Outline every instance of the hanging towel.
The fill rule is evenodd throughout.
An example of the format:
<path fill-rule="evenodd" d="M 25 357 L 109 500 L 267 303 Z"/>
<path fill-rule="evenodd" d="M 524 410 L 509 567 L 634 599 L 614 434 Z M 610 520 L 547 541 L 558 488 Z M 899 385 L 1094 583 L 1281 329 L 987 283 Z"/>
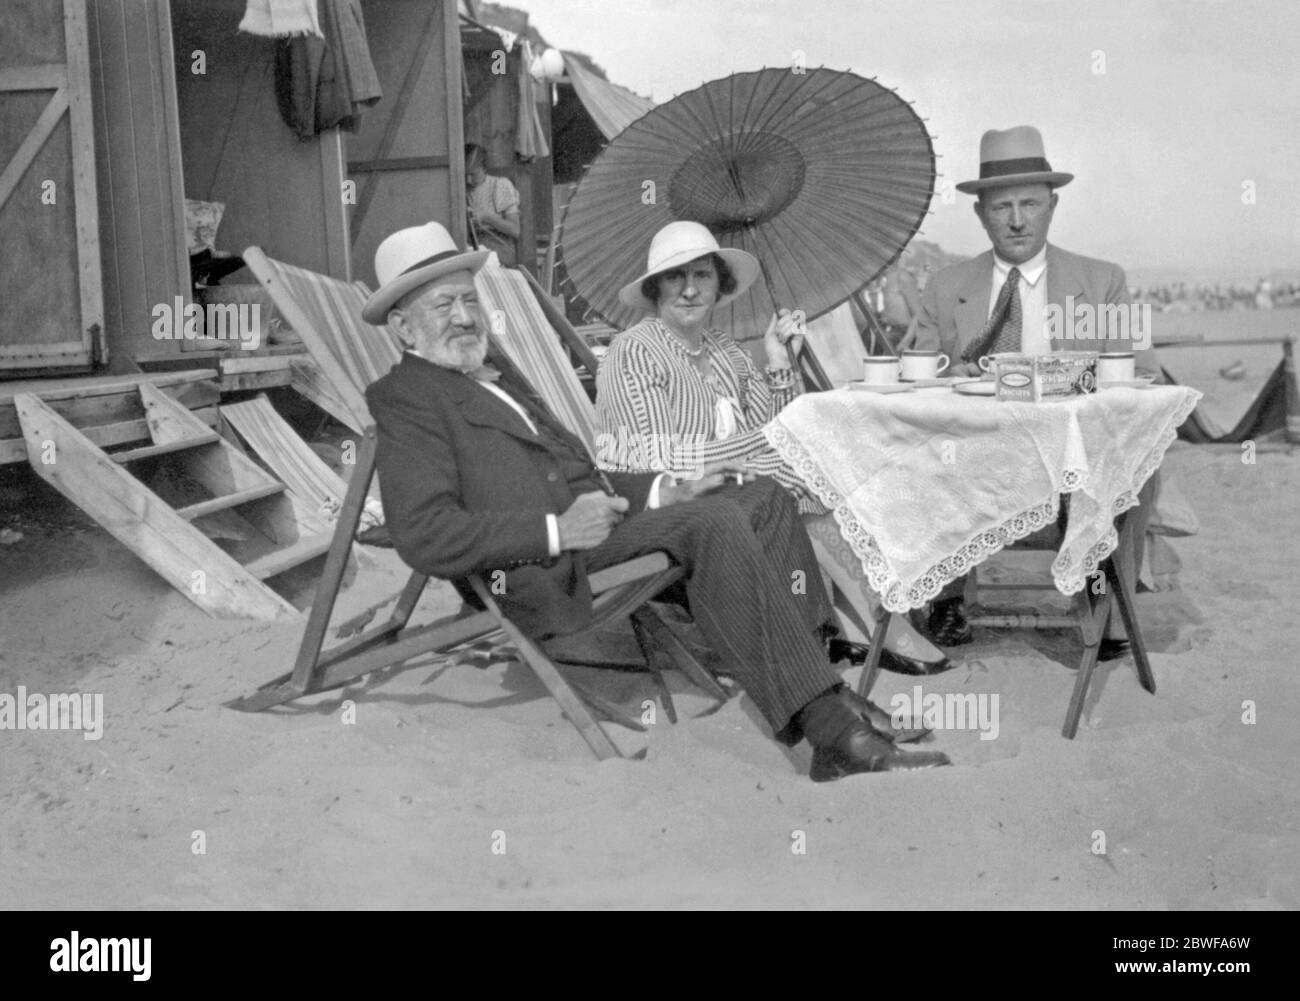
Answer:
<path fill-rule="evenodd" d="M 278 103 L 284 121 L 304 140 L 335 126 L 356 132 L 361 112 L 378 101 L 382 95 L 377 75 L 370 58 L 359 0 L 321 0 L 325 35 L 322 40 L 307 35 L 277 41 L 275 80 Z"/>
<path fill-rule="evenodd" d="M 539 157 L 546 157 L 551 154 L 537 109 L 537 86 L 530 72 L 533 59 L 533 50 L 530 42 L 524 40 L 519 63 L 519 109 L 516 131 L 515 152 L 522 163 L 529 163 Z"/>
<path fill-rule="evenodd" d="M 280 38 L 308 35 L 324 37 L 319 20 L 316 0 L 248 0 L 245 14 L 238 27 L 239 31 L 260 36 Z"/>

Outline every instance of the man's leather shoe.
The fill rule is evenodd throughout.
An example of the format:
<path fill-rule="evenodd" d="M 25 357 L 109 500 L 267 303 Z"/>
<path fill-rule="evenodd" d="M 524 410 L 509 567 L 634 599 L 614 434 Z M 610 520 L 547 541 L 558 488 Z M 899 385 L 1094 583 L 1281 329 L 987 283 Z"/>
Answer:
<path fill-rule="evenodd" d="M 1104 638 L 1100 641 L 1098 653 L 1098 661 L 1103 662 L 1122 658 L 1130 652 L 1130 644 L 1127 639 Z"/>
<path fill-rule="evenodd" d="M 809 776 L 814 782 L 827 782 L 852 774 L 873 772 L 927 769 L 952 764 L 946 753 L 929 751 L 909 752 L 901 750 L 863 721 L 850 727 L 830 747 L 815 747 Z"/>
<path fill-rule="evenodd" d="M 858 716 L 866 722 L 883 737 L 895 743 L 908 743 L 918 741 L 932 732 L 931 728 L 923 727 L 914 728 L 894 726 L 891 714 L 869 700 L 847 688 L 841 693 L 844 699 Z"/>
<path fill-rule="evenodd" d="M 973 634 L 965 614 L 964 599 L 959 596 L 934 601 L 926 623 L 930 637 L 937 645 L 944 647 L 963 645 L 973 641 Z"/>

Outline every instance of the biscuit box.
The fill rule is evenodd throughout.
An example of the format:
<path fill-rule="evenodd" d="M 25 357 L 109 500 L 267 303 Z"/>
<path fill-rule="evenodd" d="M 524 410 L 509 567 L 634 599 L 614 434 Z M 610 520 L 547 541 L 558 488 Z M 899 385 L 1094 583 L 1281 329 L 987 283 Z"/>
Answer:
<path fill-rule="evenodd" d="M 1066 399 L 1095 391 L 1095 371 L 1098 352 L 1061 352 L 1047 355 L 1000 355 L 993 363 L 996 386 L 996 398 L 1001 401 L 1032 402 L 1048 402 Z"/>

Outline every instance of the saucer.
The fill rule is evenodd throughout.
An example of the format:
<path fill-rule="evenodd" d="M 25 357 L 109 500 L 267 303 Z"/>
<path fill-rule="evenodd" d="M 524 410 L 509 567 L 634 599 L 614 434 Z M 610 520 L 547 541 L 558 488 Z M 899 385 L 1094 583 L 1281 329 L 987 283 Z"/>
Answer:
<path fill-rule="evenodd" d="M 1154 376 L 1139 376 L 1132 380 L 1112 381 L 1097 381 L 1097 389 L 1122 388 L 1145 388 L 1151 385 L 1154 380 Z"/>
<path fill-rule="evenodd" d="M 943 387 L 949 386 L 963 377 L 957 376 L 941 377 L 912 380 L 899 380 L 904 384 L 920 388 Z"/>
<path fill-rule="evenodd" d="M 899 383 L 879 384 L 868 384 L 857 380 L 848 384 L 848 388 L 852 390 L 889 394 L 914 391 L 916 385 Z"/>
<path fill-rule="evenodd" d="M 974 380 L 969 382 L 955 383 L 952 387 L 953 391 L 963 395 L 984 396 L 995 396 L 997 387 L 993 381 Z"/>

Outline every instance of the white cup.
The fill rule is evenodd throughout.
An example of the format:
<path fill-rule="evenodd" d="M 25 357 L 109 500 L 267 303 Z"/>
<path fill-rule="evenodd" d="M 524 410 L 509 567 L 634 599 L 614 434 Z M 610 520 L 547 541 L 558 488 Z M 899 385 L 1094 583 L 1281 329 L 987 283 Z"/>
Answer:
<path fill-rule="evenodd" d="M 901 357 L 901 380 L 906 381 L 930 380 L 938 378 L 939 374 L 947 369 L 950 361 L 948 356 L 938 351 L 903 351 Z"/>
<path fill-rule="evenodd" d="M 986 373 L 993 373 L 995 365 L 999 359 L 1014 356 L 1014 351 L 981 356 L 978 360 L 978 365 L 981 370 Z"/>
<path fill-rule="evenodd" d="M 1132 382 L 1135 378 L 1135 355 L 1131 352 L 1116 352 L 1112 353 L 1101 353 L 1098 357 L 1096 368 L 1096 375 L 1097 381 L 1102 383 L 1121 382 Z"/>
<path fill-rule="evenodd" d="M 900 362 L 898 358 L 888 355 L 884 356 L 865 356 L 864 361 L 864 383 L 868 385 L 886 385 L 898 383 L 900 375 Z"/>

